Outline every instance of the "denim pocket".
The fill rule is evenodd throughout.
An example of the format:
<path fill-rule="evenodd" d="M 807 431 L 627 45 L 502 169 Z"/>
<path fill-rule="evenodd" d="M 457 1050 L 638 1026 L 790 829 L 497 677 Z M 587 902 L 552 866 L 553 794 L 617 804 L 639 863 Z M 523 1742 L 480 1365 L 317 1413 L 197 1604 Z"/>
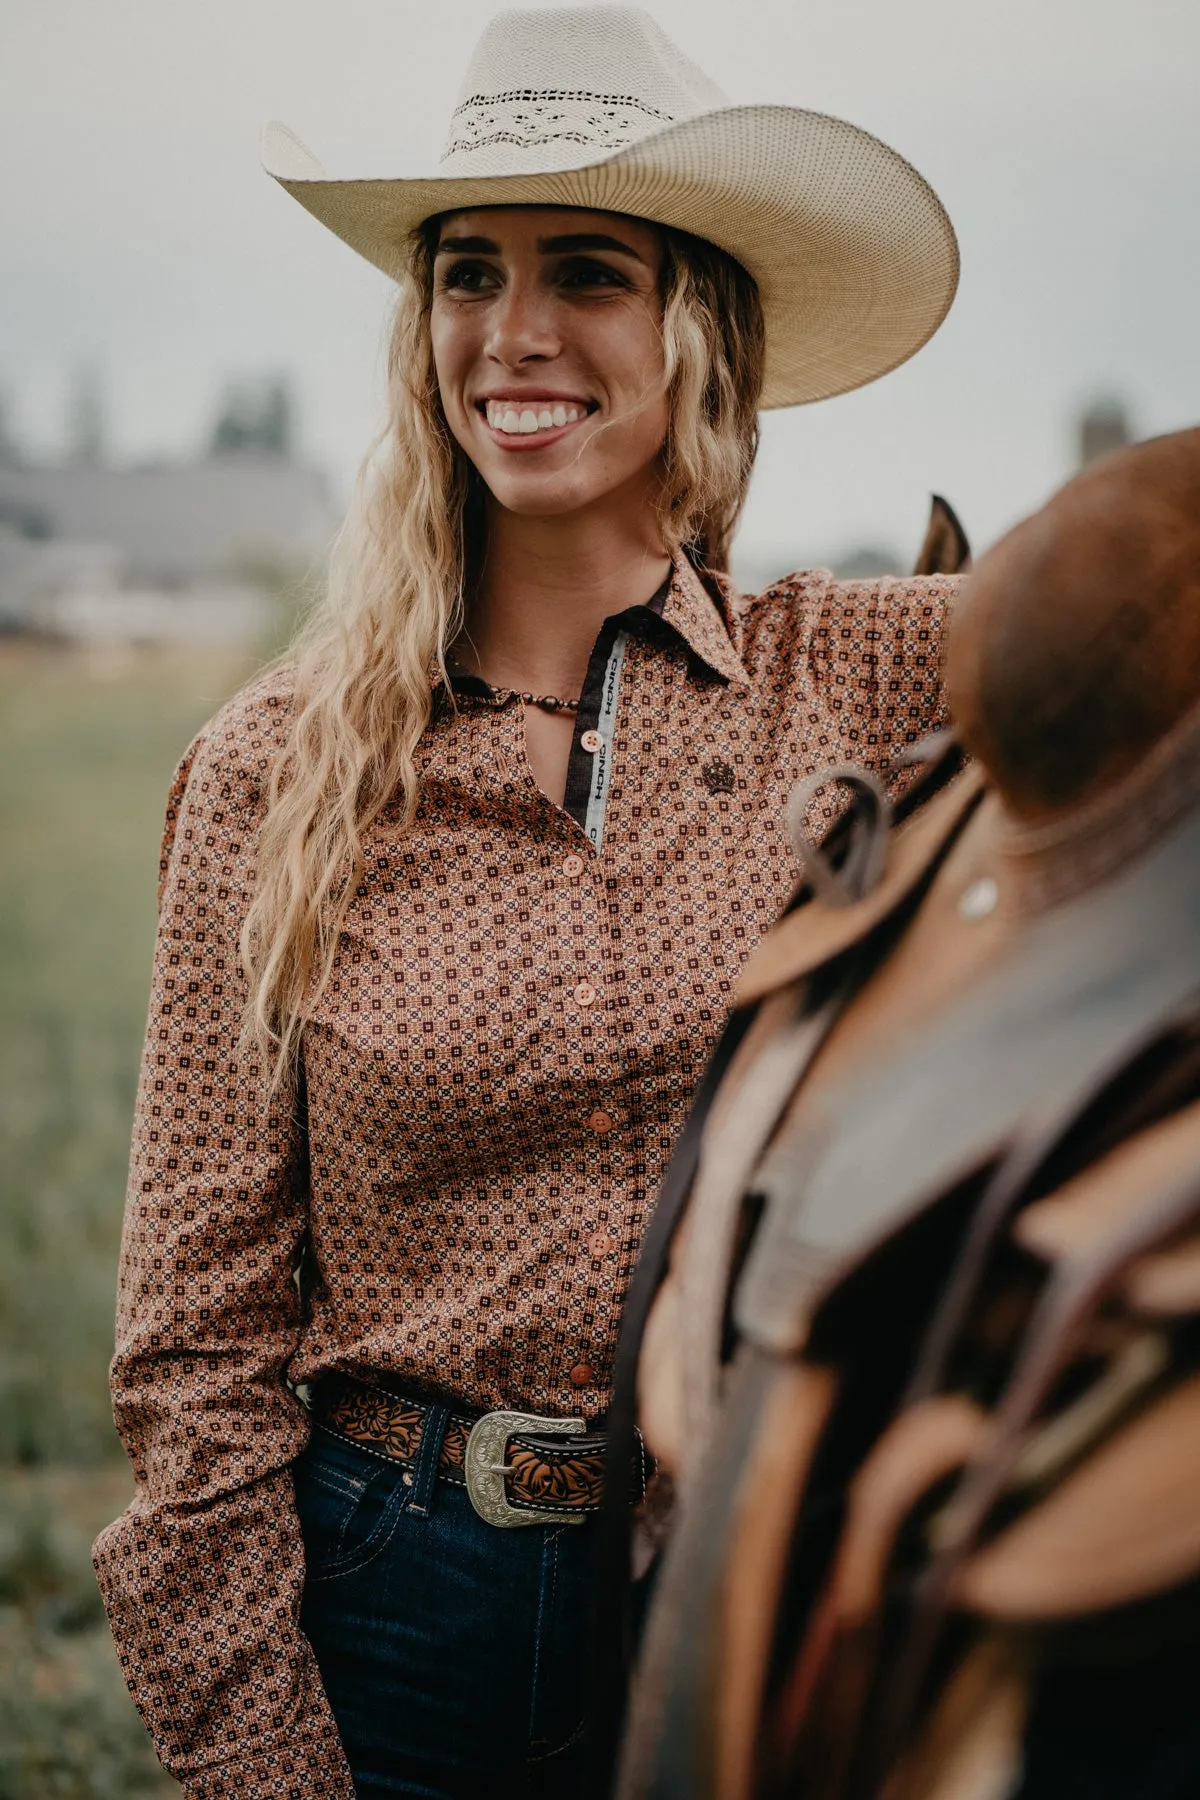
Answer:
<path fill-rule="evenodd" d="M 411 1494 L 403 1479 L 404 1471 L 397 1465 L 356 1449 L 317 1425 L 307 1448 L 293 1464 L 295 1496 L 305 1551 L 306 1580 L 311 1583 L 349 1574 L 363 1567 L 386 1547 Z"/>

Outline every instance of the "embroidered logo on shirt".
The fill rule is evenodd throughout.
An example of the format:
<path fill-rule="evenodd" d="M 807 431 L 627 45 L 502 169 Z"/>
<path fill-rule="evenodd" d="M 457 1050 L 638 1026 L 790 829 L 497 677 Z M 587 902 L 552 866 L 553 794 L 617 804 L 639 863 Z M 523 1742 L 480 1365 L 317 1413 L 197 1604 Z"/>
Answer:
<path fill-rule="evenodd" d="M 732 793 L 736 790 L 736 778 L 734 769 L 728 762 L 720 758 L 715 758 L 701 766 L 700 779 L 711 794 Z"/>

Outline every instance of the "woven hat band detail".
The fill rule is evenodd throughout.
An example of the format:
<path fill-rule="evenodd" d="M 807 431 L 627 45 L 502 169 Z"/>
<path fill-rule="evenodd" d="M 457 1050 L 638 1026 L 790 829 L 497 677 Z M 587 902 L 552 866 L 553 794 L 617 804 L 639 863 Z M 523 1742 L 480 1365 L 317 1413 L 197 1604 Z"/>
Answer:
<path fill-rule="evenodd" d="M 631 6 L 600 5 L 586 8 L 506 11 L 491 20 L 472 54 L 438 170 L 446 177 L 486 174 L 542 173 L 579 163 L 581 148 L 608 155 L 657 130 L 728 103 L 722 91 L 672 43 L 648 14 Z"/>
<path fill-rule="evenodd" d="M 455 110 L 449 139 L 439 165 L 444 174 L 484 172 L 481 160 L 485 152 L 503 145 L 505 170 L 519 167 L 521 150 L 544 149 L 553 143 L 590 147 L 609 152 L 623 148 L 656 127 L 672 123 L 675 115 L 631 95 L 547 88 L 525 88 L 492 95 L 473 95 Z M 544 155 L 537 162 L 538 171 L 546 167 Z"/>

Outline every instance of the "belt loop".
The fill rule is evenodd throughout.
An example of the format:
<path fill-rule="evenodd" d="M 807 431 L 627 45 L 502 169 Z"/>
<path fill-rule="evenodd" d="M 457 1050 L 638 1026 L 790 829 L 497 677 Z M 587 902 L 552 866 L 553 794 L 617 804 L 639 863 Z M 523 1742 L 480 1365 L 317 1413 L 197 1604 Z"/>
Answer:
<path fill-rule="evenodd" d="M 440 1453 L 451 1410 L 447 1405 L 427 1404 L 416 1458 L 412 1466 L 412 1490 L 407 1512 L 424 1518 L 429 1514 L 436 1486 Z"/>

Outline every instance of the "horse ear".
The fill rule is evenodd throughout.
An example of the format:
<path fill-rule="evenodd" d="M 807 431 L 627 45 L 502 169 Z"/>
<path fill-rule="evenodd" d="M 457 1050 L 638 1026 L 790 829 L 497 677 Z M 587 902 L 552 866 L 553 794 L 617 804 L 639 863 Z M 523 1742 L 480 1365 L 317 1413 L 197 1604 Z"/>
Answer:
<path fill-rule="evenodd" d="M 913 572 L 918 575 L 947 574 L 960 572 L 970 566 L 971 554 L 968 538 L 954 510 L 944 498 L 935 494 L 932 499 L 929 523 Z"/>

